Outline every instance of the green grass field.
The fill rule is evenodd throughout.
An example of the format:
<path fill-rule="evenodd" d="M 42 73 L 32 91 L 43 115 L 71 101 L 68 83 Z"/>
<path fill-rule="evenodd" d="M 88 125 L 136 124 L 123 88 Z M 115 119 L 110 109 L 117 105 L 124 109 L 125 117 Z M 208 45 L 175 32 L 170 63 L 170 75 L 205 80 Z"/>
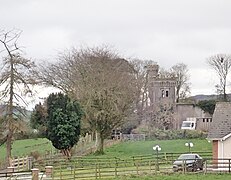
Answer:
<path fill-rule="evenodd" d="M 150 141 L 132 141 L 122 142 L 105 149 L 105 155 L 96 156 L 92 154 L 85 157 L 89 164 L 90 158 L 95 159 L 98 164 L 103 158 L 108 163 L 111 159 L 115 158 L 124 159 L 132 159 L 133 155 L 135 157 L 146 156 L 155 154 L 153 147 L 158 144 L 161 148 L 161 153 L 184 153 L 189 151 L 188 147 L 184 146 L 186 142 L 191 142 L 195 145 L 191 149 L 192 152 L 212 152 L 212 144 L 206 140 L 200 139 L 193 139 L 191 140 L 180 139 L 176 140 L 172 140 Z M 44 155 L 47 151 L 56 151 L 51 144 L 47 139 L 28 139 L 26 140 L 19 140 L 14 142 L 13 146 L 12 155 L 15 156 L 24 156 L 36 151 Z M 227 175 L 217 175 L 209 174 L 204 176 L 203 174 L 186 175 L 180 174 L 171 174 L 171 176 L 159 175 L 145 176 L 145 175 L 137 177 L 135 174 L 133 175 L 122 176 L 115 179 L 122 180 L 128 180 L 132 179 L 149 180 L 153 179 L 160 180 L 185 179 L 190 180 L 197 179 L 201 180 L 205 178 L 213 180 L 214 179 L 218 180 L 223 179 L 227 179 Z M 3 159 L 5 155 L 5 145 L 0 148 L 0 159 Z M 128 170 L 129 166 L 128 167 L 129 162 L 127 161 L 127 167 L 120 167 L 121 171 Z M 143 167 L 139 166 L 139 171 L 142 171 L 142 168 L 146 168 L 150 166 L 147 165 Z M 94 167 L 91 173 L 95 174 L 95 167 Z M 133 170 L 135 172 L 137 167 L 134 165 Z M 62 169 L 63 173 L 67 171 L 66 167 L 65 169 Z M 59 169 L 55 174 L 60 175 Z M 152 157 L 151 161 L 155 161 Z M 117 163 L 125 163 L 120 161 Z M 90 171 L 88 166 L 88 169 L 85 171 Z M 113 171 L 116 169 L 112 167 Z M 170 167 L 171 169 L 171 165 L 167 165 Z M 145 170 L 149 172 L 149 169 Z M 78 173 L 82 172 L 78 170 Z M 154 165 L 151 166 L 154 168 Z M 107 168 L 110 170 L 110 167 Z M 119 171 L 119 167 L 117 170 Z M 164 165 L 162 166 L 168 166 Z"/>
<path fill-rule="evenodd" d="M 212 150 L 212 144 L 210 143 L 205 139 L 193 139 L 191 140 L 180 139 L 176 140 L 170 140 L 150 141 L 134 141 L 136 142 L 129 141 L 120 143 L 111 147 L 105 149 L 105 155 L 102 155 L 102 157 L 117 157 L 126 158 L 134 156 L 145 155 L 149 155 L 154 153 L 153 149 L 153 145 L 154 146 L 158 144 L 161 148 L 161 152 L 164 153 L 181 153 L 188 152 L 189 148 L 185 146 L 186 141 L 187 142 L 192 142 L 194 145 L 191 149 L 192 152 L 211 152 Z"/>
<path fill-rule="evenodd" d="M 36 138 L 38 139 L 33 139 L 17 140 L 13 142 L 12 151 L 12 156 L 15 157 L 22 156 L 26 156 L 30 154 L 31 152 L 35 152 L 36 151 L 40 154 L 44 154 L 48 151 L 53 151 L 55 150 L 51 143 L 48 139 L 44 138 Z M 6 154 L 6 146 L 4 145 L 3 144 L 0 148 L 0 160 L 2 160 L 5 158 Z"/>
<path fill-rule="evenodd" d="M 158 144 L 162 148 L 161 152 L 169 152 L 174 153 L 187 152 L 189 148 L 185 146 L 185 142 L 191 142 L 195 145 L 191 149 L 191 151 L 201 151 L 212 152 L 212 145 L 207 140 L 197 139 L 188 140 L 182 139 L 173 140 L 151 141 L 129 141 L 120 143 L 111 147 L 105 149 L 105 155 L 99 157 L 106 158 L 112 157 L 128 158 L 134 156 L 145 155 L 149 155 L 154 153 L 152 147 Z M 52 145 L 50 141 L 45 138 L 38 138 L 36 139 L 32 139 L 20 140 L 14 141 L 12 151 L 12 156 L 16 157 L 19 156 L 24 156 L 28 155 L 32 152 L 38 151 L 40 154 L 44 154 L 48 151 L 55 151 L 55 149 Z M 0 147 L 0 160 L 4 158 L 6 154 L 6 150 L 5 145 Z M 93 154 L 89 156 L 94 156 Z"/>
<path fill-rule="evenodd" d="M 206 180 L 229 180 L 231 177 L 231 175 L 223 173 L 224 174 L 205 174 L 207 175 L 201 174 L 189 174 L 185 175 L 181 174 L 174 174 L 169 176 L 169 175 L 147 176 L 129 176 L 125 177 L 111 178 L 114 180 Z"/>

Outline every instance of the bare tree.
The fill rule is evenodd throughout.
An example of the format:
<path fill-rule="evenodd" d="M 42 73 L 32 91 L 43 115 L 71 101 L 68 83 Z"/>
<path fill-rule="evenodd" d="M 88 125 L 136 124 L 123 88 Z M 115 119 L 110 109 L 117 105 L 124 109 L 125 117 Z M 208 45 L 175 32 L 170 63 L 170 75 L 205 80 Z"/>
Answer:
<path fill-rule="evenodd" d="M 220 83 L 214 87 L 218 88 L 217 89 L 218 95 L 222 95 L 222 98 L 220 98 L 224 101 L 228 101 L 226 90 L 227 82 L 228 73 L 229 73 L 231 65 L 231 56 L 226 54 L 216 54 L 218 55 L 211 56 L 207 61 L 208 65 L 216 72 L 218 77 L 220 81 Z"/>
<path fill-rule="evenodd" d="M 1 98 L 6 106 L 6 111 L 4 119 L 4 126 L 6 131 L 5 134 L 7 154 L 7 161 L 9 166 L 11 156 L 12 140 L 13 136 L 17 129 L 21 128 L 22 124 L 19 120 L 20 116 L 14 111 L 16 107 L 19 113 L 19 114 L 23 114 L 22 108 L 18 108 L 21 102 L 26 103 L 23 96 L 31 92 L 29 84 L 34 84 L 35 82 L 31 75 L 33 67 L 36 66 L 30 60 L 26 59 L 21 56 L 21 48 L 18 46 L 17 41 L 21 34 L 21 31 L 15 30 L 9 31 L 0 31 L 0 42 L 3 46 L 2 53 L 6 52 L 6 56 L 3 59 L 0 80 L 0 87 L 4 87 L 1 93 Z"/>
<path fill-rule="evenodd" d="M 81 103 L 84 109 L 86 122 L 89 124 L 90 131 L 96 131 L 99 140 L 97 145 L 99 154 L 103 152 L 103 145 L 104 139 L 108 137 L 113 129 L 122 125 L 128 111 L 131 107 L 134 99 L 134 69 L 126 60 L 121 58 L 115 53 L 109 49 L 104 47 L 102 48 L 90 48 L 77 50 L 73 48 L 71 52 L 62 54 L 62 56 L 59 56 L 59 61 L 55 64 L 51 64 L 45 67 L 43 67 L 40 76 L 42 81 L 49 85 L 55 86 L 62 90 L 73 98 L 78 99 Z"/>
<path fill-rule="evenodd" d="M 176 87 L 176 101 L 177 103 L 181 100 L 179 99 L 185 99 L 190 92 L 190 88 L 188 80 L 189 80 L 189 77 L 187 65 L 186 65 L 183 63 L 179 63 L 170 68 L 170 74 L 176 77 L 177 78 Z"/>
<path fill-rule="evenodd" d="M 133 67 L 134 67 L 135 73 L 134 72 L 135 78 L 135 89 L 136 94 L 135 105 L 135 111 L 137 115 L 138 119 L 138 123 L 139 123 L 146 118 L 145 115 L 147 114 L 148 104 L 148 73 L 147 69 L 148 65 L 156 63 L 154 61 L 150 60 L 146 60 L 132 59 L 130 62 Z"/>

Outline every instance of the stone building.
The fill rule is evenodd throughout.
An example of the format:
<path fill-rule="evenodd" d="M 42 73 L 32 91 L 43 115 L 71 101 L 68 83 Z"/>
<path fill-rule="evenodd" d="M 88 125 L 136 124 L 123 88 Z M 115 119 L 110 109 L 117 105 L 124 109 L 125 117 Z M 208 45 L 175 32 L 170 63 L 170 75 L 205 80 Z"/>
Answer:
<path fill-rule="evenodd" d="M 219 159 L 231 158 L 231 150 L 230 152 L 231 146 L 231 103 L 229 102 L 220 102 L 216 104 L 215 110 L 213 116 L 213 121 L 210 128 L 207 139 L 212 141 L 213 154 L 213 158 L 215 161 L 219 161 L 215 159 Z"/>
<path fill-rule="evenodd" d="M 180 129 L 182 122 L 187 119 L 185 118 L 192 117 L 196 117 L 197 119 L 198 129 L 208 131 L 210 122 L 205 121 L 204 118 L 210 118 L 211 116 L 198 107 L 193 103 L 176 103 L 176 88 L 177 78 L 173 76 L 168 76 L 160 75 L 159 72 L 159 65 L 157 64 L 152 64 L 147 67 L 148 75 L 148 95 L 149 93 L 150 104 L 149 111 L 154 112 L 158 109 L 157 108 L 164 105 L 165 106 L 172 107 L 174 119 L 171 119 L 172 127 L 174 129 Z"/>
<path fill-rule="evenodd" d="M 166 103 L 170 103 L 175 105 L 176 98 L 175 94 L 176 86 L 176 79 L 175 77 L 161 76 L 159 74 L 159 65 L 157 64 L 153 64 L 148 67 L 148 81 L 149 86 L 148 86 L 150 102 L 150 106 L 155 106 L 155 105 L 163 102 Z"/>

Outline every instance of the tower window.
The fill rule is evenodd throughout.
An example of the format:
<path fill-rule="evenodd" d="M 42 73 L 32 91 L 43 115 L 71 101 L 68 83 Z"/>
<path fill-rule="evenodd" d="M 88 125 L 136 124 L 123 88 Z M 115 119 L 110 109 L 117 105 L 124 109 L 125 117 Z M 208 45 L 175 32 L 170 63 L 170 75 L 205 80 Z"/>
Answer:
<path fill-rule="evenodd" d="M 162 92 L 162 98 L 166 97 L 165 96 L 165 91 L 164 90 L 160 91 Z"/>
<path fill-rule="evenodd" d="M 169 95 L 169 91 L 167 89 L 166 91 L 166 97 L 170 96 Z"/>

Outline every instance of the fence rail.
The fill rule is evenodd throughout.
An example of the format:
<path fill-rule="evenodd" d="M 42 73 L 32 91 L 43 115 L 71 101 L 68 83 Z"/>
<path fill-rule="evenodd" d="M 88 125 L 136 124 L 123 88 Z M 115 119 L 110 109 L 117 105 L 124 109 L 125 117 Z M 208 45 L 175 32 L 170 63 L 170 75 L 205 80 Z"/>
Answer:
<path fill-rule="evenodd" d="M 103 160 L 99 162 L 95 161 L 95 163 L 91 162 L 87 162 L 87 159 L 83 160 L 84 162 L 77 162 L 70 164 L 66 164 L 64 163 L 59 166 L 54 167 L 53 179 L 78 179 L 89 179 L 106 178 L 110 178 L 127 175 L 148 175 L 146 174 L 152 175 L 163 174 L 184 173 L 182 174 L 190 173 L 199 173 L 203 174 L 212 173 L 231 173 L 231 159 L 213 159 L 205 158 L 204 163 L 203 170 L 199 170 L 199 169 L 195 172 L 188 171 L 187 168 L 182 168 L 182 171 L 174 172 L 172 166 L 172 161 L 156 161 L 156 159 L 149 159 L 137 160 L 133 161 L 132 159 L 128 160 L 114 159 L 114 161 L 105 161 Z"/>
<path fill-rule="evenodd" d="M 203 157 L 204 161 L 203 169 L 201 170 L 198 168 L 196 172 L 192 172 L 182 163 L 182 169 L 178 172 L 173 172 L 173 162 L 179 155 L 179 153 L 160 153 L 157 159 L 156 154 L 141 156 L 135 156 L 125 159 L 114 157 L 116 158 L 101 158 L 82 156 L 75 156 L 72 160 L 62 159 L 52 159 L 52 161 L 47 161 L 46 164 L 42 163 L 40 167 L 35 162 L 34 169 L 38 168 L 40 172 L 47 172 L 43 169 L 49 167 L 46 165 L 52 165 L 52 174 L 50 179 L 58 180 L 75 179 L 83 180 L 90 179 L 105 178 L 103 179 L 118 177 L 118 176 L 135 175 L 139 176 L 146 175 L 171 174 L 176 173 L 180 173 L 184 174 L 189 173 L 199 173 L 203 174 L 212 173 L 231 173 L 231 159 L 214 159 L 210 158 L 211 152 L 198 152 Z M 31 171 L 29 172 L 18 172 L 6 173 L 6 177 L 12 176 L 8 179 L 30 179 L 31 175 Z M 46 179 L 46 175 L 42 175 L 40 179 Z M 23 162 L 19 158 L 17 162 Z M 0 176 L 4 174 L 0 174 Z"/>
<path fill-rule="evenodd" d="M 14 172 L 17 171 L 23 171 L 30 170 L 32 166 L 32 159 L 33 161 L 32 157 L 25 156 L 27 157 L 20 157 L 11 159 L 10 165 L 13 169 L 14 167 Z"/>
<path fill-rule="evenodd" d="M 182 153 L 159 153 L 157 158 L 156 154 L 145 155 L 141 156 L 133 156 L 129 158 L 125 159 L 117 158 L 118 157 L 110 158 L 102 158 L 82 156 L 75 156 L 70 160 L 65 159 L 61 158 L 58 159 L 56 158 L 37 161 L 32 166 L 40 169 L 43 170 L 45 166 L 49 165 L 53 166 L 53 172 L 54 170 L 53 177 L 55 179 L 67 179 L 71 178 L 85 179 L 105 178 L 114 177 L 131 174 L 139 175 L 146 174 L 171 173 L 173 173 L 172 166 L 173 161 Z M 212 152 L 192 152 L 197 153 L 201 155 L 207 161 L 206 166 L 206 172 L 210 172 L 212 167 L 211 164 L 215 162 L 208 159 L 212 157 Z"/>

